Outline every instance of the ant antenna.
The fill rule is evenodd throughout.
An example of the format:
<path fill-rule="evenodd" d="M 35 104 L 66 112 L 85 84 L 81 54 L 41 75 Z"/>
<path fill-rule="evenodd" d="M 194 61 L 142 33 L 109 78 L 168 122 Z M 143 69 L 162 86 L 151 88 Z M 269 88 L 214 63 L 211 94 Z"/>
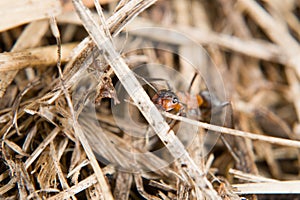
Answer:
<path fill-rule="evenodd" d="M 154 84 L 152 84 L 147 80 L 156 81 L 162 81 L 166 83 L 168 88 L 168 90 L 172 90 L 172 88 L 167 80 L 160 78 L 148 78 L 148 80 L 145 78 L 139 75 L 134 72 L 133 72 L 137 78 L 138 78 L 142 80 L 149 86 L 157 93 L 160 91 L 152 85 Z"/>
<path fill-rule="evenodd" d="M 199 73 L 195 72 L 193 77 L 191 81 L 188 89 L 188 93 L 192 92 L 191 91 L 192 86 L 195 81 L 196 78 L 198 74 Z"/>
<path fill-rule="evenodd" d="M 168 81 L 166 79 L 158 78 L 148 78 L 152 81 L 160 81 L 165 82 L 168 88 L 168 90 L 172 90 L 172 88 Z"/>
<path fill-rule="evenodd" d="M 143 81 L 149 86 L 157 93 L 158 93 L 158 90 L 148 81 L 143 77 L 134 72 L 133 72 L 137 78 L 141 79 Z"/>

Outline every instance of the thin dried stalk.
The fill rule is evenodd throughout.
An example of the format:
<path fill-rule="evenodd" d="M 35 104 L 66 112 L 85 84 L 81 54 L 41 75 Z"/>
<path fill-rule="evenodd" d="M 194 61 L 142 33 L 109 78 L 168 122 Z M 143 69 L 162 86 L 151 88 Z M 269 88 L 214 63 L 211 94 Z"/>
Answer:
<path fill-rule="evenodd" d="M 49 18 L 47 17 L 52 16 L 56 16 L 60 14 L 62 10 L 61 4 L 59 0 L 46 0 L 42 1 L 36 0 L 23 0 L 5 1 L 5 0 L 0 2 L 0 32 L 14 27 L 22 24 L 41 19 Z"/>
<path fill-rule="evenodd" d="M 133 175 L 129 173 L 123 172 L 118 172 L 118 174 L 116 180 L 116 186 L 114 190 L 114 195 L 115 199 L 123 200 L 127 200 L 129 198 L 130 188 L 131 187 L 133 178 L 132 177 Z"/>
<path fill-rule="evenodd" d="M 300 194 L 300 190 L 299 186 L 300 182 L 299 180 L 295 181 L 282 181 L 266 183 L 253 183 L 237 184 L 231 185 L 237 190 L 236 193 L 239 194 Z"/>
<path fill-rule="evenodd" d="M 219 33 L 216 33 L 212 31 L 199 29 L 197 28 L 185 25 L 184 27 L 176 25 L 171 25 L 167 27 L 154 23 L 150 20 L 144 19 L 137 17 L 133 22 L 127 25 L 127 29 L 132 34 L 148 38 L 155 41 L 160 41 L 165 43 L 169 43 L 177 45 L 185 45 L 191 41 L 187 41 L 185 37 L 178 37 L 179 35 L 177 33 L 176 37 L 172 37 L 172 35 L 166 34 L 162 31 L 169 29 L 173 31 L 178 31 L 184 35 L 190 37 L 201 45 L 214 44 L 228 50 L 244 54 L 245 55 L 264 60 L 276 62 L 283 64 L 287 63 L 287 56 L 283 54 L 283 50 L 279 46 L 265 41 L 252 38 L 250 39 L 242 39 L 236 36 Z M 58 16 L 58 22 L 65 23 L 80 24 L 80 22 L 72 13 L 69 13 Z M 161 28 L 161 31 L 154 30 L 150 32 L 142 30 L 141 28 L 146 28 L 150 27 Z M 110 18 L 107 20 L 110 22 Z M 107 23 L 109 25 L 112 23 Z"/>
<path fill-rule="evenodd" d="M 76 194 L 88 188 L 97 183 L 97 179 L 95 174 L 94 174 L 90 176 L 78 183 L 77 185 L 73 186 L 70 188 L 61 192 L 60 193 L 49 198 L 47 199 L 50 200 L 56 200 L 67 199 Z"/>
<path fill-rule="evenodd" d="M 14 188 L 16 184 L 16 178 L 11 178 L 9 182 L 0 188 L 0 195 L 4 195 L 6 193 L 10 190 Z"/>
<path fill-rule="evenodd" d="M 54 18 L 52 18 L 51 23 L 51 27 L 53 34 L 55 37 L 57 41 L 58 47 L 58 56 L 57 65 L 59 73 L 60 78 L 61 88 L 65 96 L 69 108 L 72 116 L 74 132 L 75 132 L 75 136 L 79 139 L 89 159 L 94 171 L 99 184 L 100 184 L 102 195 L 103 193 L 103 199 L 107 200 L 109 199 L 113 199 L 113 197 L 111 193 L 108 185 L 104 177 L 104 175 L 100 167 L 89 143 L 83 132 L 81 125 L 78 123 L 71 98 L 65 86 L 65 84 L 63 80 L 63 75 L 60 64 L 61 66 L 60 41 L 60 35 L 56 22 Z"/>
<path fill-rule="evenodd" d="M 97 48 L 96 49 L 94 44 L 90 37 L 86 37 L 76 48 L 77 50 L 73 58 L 66 67 L 64 73 L 70 76 L 70 81 L 66 75 L 65 77 L 66 87 L 68 88 L 80 79 L 79 77 L 82 77 L 82 73 L 85 73 L 86 69 L 91 65 L 95 58 L 99 56 L 99 52 Z M 115 13 L 107 19 L 107 25 L 109 29 L 112 36 L 116 36 L 128 23 L 132 21 L 135 16 L 146 9 L 148 4 L 147 2 L 152 0 L 143 1 L 135 0 L 127 3 Z M 70 18 L 74 19 L 74 16 Z M 80 62 L 74 62 L 78 60 Z"/>
<path fill-rule="evenodd" d="M 256 22 L 268 35 L 272 40 L 280 46 L 281 46 L 284 51 L 284 52 L 289 59 L 287 65 L 293 67 L 296 71 L 298 75 L 299 78 L 300 76 L 300 58 L 299 56 L 300 52 L 300 48 L 299 44 L 292 36 L 286 28 L 279 23 L 262 8 L 258 3 L 253 0 L 239 0 L 238 2 L 240 3 Z"/>
<path fill-rule="evenodd" d="M 40 21 L 36 21 L 29 24 L 22 33 L 13 47 L 11 51 L 14 52 L 23 50 L 27 48 L 31 48 L 37 46 L 41 39 L 44 35 L 48 29 L 48 21 L 46 20 L 38 20 Z M 14 70 L 12 71 L 4 72 L 0 73 L 0 99 L 4 94 L 6 90 L 6 89 L 11 83 L 15 77 L 18 72 L 18 70 Z"/>
<path fill-rule="evenodd" d="M 255 182 L 278 182 L 278 180 L 267 178 L 261 176 L 250 174 L 237 170 L 233 169 L 229 169 L 229 173 L 233 174 L 235 178 L 236 178 L 248 181 Z"/>
<path fill-rule="evenodd" d="M 43 141 L 30 156 L 26 161 L 25 164 L 25 168 L 28 169 L 29 167 L 35 160 L 43 151 L 52 140 L 53 142 L 53 140 L 57 135 L 60 131 L 59 128 L 55 128 Z"/>
<path fill-rule="evenodd" d="M 28 67 L 38 67 L 55 65 L 57 60 L 57 56 L 56 51 L 57 46 L 53 45 L 55 46 L 51 46 L 35 48 L 17 52 L 1 53 L 0 56 L 0 72 L 5 72 L 15 70 L 19 70 Z M 72 44 L 68 44 L 62 45 L 62 62 L 64 62 L 68 61 L 69 57 L 69 55 L 72 50 L 77 44 L 75 43 L 70 43 Z"/>
<path fill-rule="evenodd" d="M 297 79 L 297 77 L 293 69 L 286 69 L 286 73 L 288 81 L 290 84 L 290 90 L 293 102 L 296 110 L 298 121 L 299 125 L 300 123 L 300 100 L 299 102 L 300 96 L 300 90 L 299 79 Z"/>
<path fill-rule="evenodd" d="M 50 144 L 50 154 L 53 160 L 53 161 L 55 168 L 57 174 L 61 185 L 63 189 L 69 189 L 69 186 L 67 181 L 64 176 L 59 162 L 59 158 L 55 149 L 55 146 L 53 141 L 51 141 Z"/>
<path fill-rule="evenodd" d="M 110 190 L 108 185 L 104 177 L 104 175 L 99 165 L 92 149 L 89 144 L 89 142 L 85 136 L 83 131 L 80 125 L 77 121 L 73 115 L 73 125 L 76 137 L 79 139 L 84 149 L 86 154 L 90 161 L 91 166 L 92 166 L 96 176 L 97 180 L 101 187 L 101 190 L 103 194 L 103 198 L 106 199 L 113 199 L 113 197 Z"/>
<path fill-rule="evenodd" d="M 156 107 L 153 103 L 123 59 L 115 49 L 113 45 L 106 36 L 102 28 L 95 21 L 92 17 L 91 13 L 83 6 L 82 2 L 73 0 L 73 2 L 78 14 L 83 22 L 83 24 L 97 45 L 103 52 L 105 58 L 112 68 L 122 84 L 141 112 L 156 133 L 164 143 L 172 155 L 176 158 L 180 158 L 182 166 L 187 166 L 186 170 L 189 176 L 195 179 L 198 187 L 199 187 L 211 198 L 216 199 L 220 199 L 215 190 L 213 189 L 211 184 L 199 170 L 186 151 L 183 145 L 165 121 Z M 149 5 L 155 2 L 150 0 Z"/>
<path fill-rule="evenodd" d="M 29 156 L 28 154 L 21 149 L 18 145 L 13 142 L 10 141 L 6 139 L 4 139 L 5 144 L 8 146 L 17 153 L 23 156 Z"/>
<path fill-rule="evenodd" d="M 300 148 L 300 141 L 291 140 L 287 139 L 280 138 L 256 134 L 238 130 L 228 128 L 210 124 L 207 123 L 194 120 L 180 116 L 171 114 L 172 113 L 163 112 L 164 116 L 177 120 L 201 127 L 202 128 L 207 129 L 221 133 L 242 137 L 254 140 L 257 140 L 267 142 L 273 144 L 293 147 Z"/>
<path fill-rule="evenodd" d="M 204 31 L 200 29 L 189 26 L 185 26 L 171 25 L 167 28 L 163 26 L 144 19 L 140 19 L 129 25 L 128 29 L 130 33 L 149 38 L 155 41 L 160 41 L 165 43 L 169 43 L 177 45 L 186 45 L 191 41 L 186 38 L 187 36 L 202 45 L 216 45 L 226 49 L 256 58 L 280 63 L 285 64 L 288 62 L 287 57 L 283 52 L 283 50 L 277 45 L 260 40 L 254 39 L 245 40 L 231 35 L 223 34 L 219 34 L 212 31 Z M 164 33 L 171 31 L 169 30 L 181 33 L 183 37 L 178 37 L 181 35 L 177 34 L 173 37 L 169 34 Z M 152 27 L 157 28 L 150 32 L 143 30 L 143 28 L 148 27 Z"/>

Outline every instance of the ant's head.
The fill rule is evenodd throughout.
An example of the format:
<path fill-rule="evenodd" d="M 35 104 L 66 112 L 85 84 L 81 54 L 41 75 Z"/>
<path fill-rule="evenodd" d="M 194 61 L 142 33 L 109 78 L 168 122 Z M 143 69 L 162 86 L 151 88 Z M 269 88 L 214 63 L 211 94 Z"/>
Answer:
<path fill-rule="evenodd" d="M 170 90 L 159 90 L 152 98 L 152 100 L 154 103 L 158 108 L 158 109 L 169 112 L 169 111 L 173 111 L 177 113 L 182 109 L 182 105 L 179 100 L 176 94 Z"/>

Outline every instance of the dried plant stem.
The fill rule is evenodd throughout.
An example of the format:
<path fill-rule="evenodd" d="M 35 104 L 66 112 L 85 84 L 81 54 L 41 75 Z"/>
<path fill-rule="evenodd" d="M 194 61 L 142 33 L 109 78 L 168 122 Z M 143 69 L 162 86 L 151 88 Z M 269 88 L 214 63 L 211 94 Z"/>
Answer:
<path fill-rule="evenodd" d="M 10 179 L 10 181 L 0 188 L 0 195 L 2 195 L 6 193 L 10 190 L 14 188 L 16 183 L 16 178 L 14 177 Z"/>
<path fill-rule="evenodd" d="M 77 0 L 73 0 L 74 5 L 85 27 L 97 45 L 103 52 L 104 57 L 113 69 L 115 73 L 126 90 L 150 125 L 166 146 L 172 155 L 176 158 L 180 158 L 182 166 L 186 166 L 186 170 L 189 176 L 193 177 L 198 185 L 206 195 L 213 199 L 220 199 L 215 190 L 213 189 L 211 184 L 199 170 L 185 149 L 183 145 L 170 128 L 138 81 L 123 59 L 115 49 L 113 45 L 107 37 L 103 29 L 100 25 L 95 22 L 90 11 L 85 8 L 81 2 Z M 149 1 L 149 7 L 154 1 Z"/>
<path fill-rule="evenodd" d="M 256 175 L 250 174 L 237 170 L 233 169 L 229 169 L 229 173 L 234 175 L 234 177 L 245 181 L 256 182 L 279 182 L 278 180 L 274 179 L 272 179 Z"/>
<path fill-rule="evenodd" d="M 164 30 L 170 29 L 178 32 L 185 36 L 189 36 L 190 37 L 201 45 L 214 44 L 226 49 L 256 58 L 280 63 L 281 64 L 286 64 L 288 60 L 286 55 L 283 54 L 282 48 L 278 45 L 261 40 L 255 39 L 254 38 L 248 39 L 242 39 L 233 35 L 230 35 L 203 30 L 193 27 L 185 25 L 184 27 L 175 25 L 173 25 L 166 27 L 148 20 L 137 17 L 132 23 L 127 25 L 127 29 L 132 34 L 148 38 L 155 41 L 161 41 L 165 43 L 169 43 L 177 45 L 184 45 L 188 42 L 186 37 L 178 37 L 179 35 L 177 33 L 176 37 L 172 37 L 172 35 L 164 34 Z M 65 23 L 80 24 L 80 21 L 76 18 L 70 13 L 61 15 L 57 18 L 59 23 Z M 150 32 L 146 32 L 142 29 L 146 27 L 147 28 L 152 27 L 161 28 L 161 32 L 156 29 Z M 109 18 L 107 23 L 111 30 L 113 30 L 111 25 L 113 21 L 112 18 Z"/>
<path fill-rule="evenodd" d="M 295 69 L 299 77 L 300 77 L 300 56 L 299 58 L 300 51 L 300 47 L 298 43 L 291 35 L 288 30 L 280 24 L 270 15 L 256 2 L 253 0 L 240 0 L 238 1 L 251 16 L 256 22 L 266 33 L 272 40 L 280 46 L 281 46 L 284 51 L 284 52 L 288 58 L 288 62 L 287 64 Z"/>
<path fill-rule="evenodd" d="M 59 0 L 46 0 L 42 1 L 36 0 L 16 0 L 12 1 L 0 1 L 0 16 L 1 20 L 0 25 L 0 32 L 16 26 L 26 23 L 41 19 L 44 19 L 50 16 L 56 16 L 60 14 L 62 10 L 61 4 Z"/>
<path fill-rule="evenodd" d="M 57 46 L 55 44 L 54 46 L 42 47 L 30 49 L 18 52 L 1 53 L 0 56 L 0 72 L 12 71 L 13 70 L 19 70 L 28 67 L 36 67 L 47 66 L 56 64 L 57 58 L 56 50 Z M 62 62 L 64 62 L 68 61 L 69 55 L 72 50 L 76 45 L 76 43 L 70 43 L 72 44 L 68 44 L 62 45 Z"/>
<path fill-rule="evenodd" d="M 300 148 L 300 141 L 291 140 L 287 139 L 280 138 L 256 134 L 238 130 L 228 128 L 214 125 L 194 120 L 184 117 L 165 112 L 164 111 L 163 115 L 170 118 L 184 122 L 201 127 L 205 129 L 207 129 L 218 132 L 246 138 L 254 140 L 257 140 L 267 142 L 273 144 L 293 147 Z"/>
<path fill-rule="evenodd" d="M 48 28 L 48 21 L 46 20 L 41 20 L 39 21 L 35 21 L 29 24 L 22 33 L 13 47 L 11 51 L 14 52 L 23 50 L 27 48 L 31 48 L 37 46 L 40 41 L 42 37 L 46 32 Z M 11 70 L 13 71 L 9 71 L 0 73 L 0 99 L 4 94 L 6 90 L 6 89 L 11 83 L 15 77 L 18 72 L 18 70 Z M 2 68 L 2 63 L 1 66 Z"/>
<path fill-rule="evenodd" d="M 231 185 L 238 190 L 236 193 L 241 194 L 300 194 L 300 190 L 299 187 L 300 181 L 296 180 L 298 181 L 283 181 L 264 183 L 251 183 L 239 184 Z"/>
<path fill-rule="evenodd" d="M 57 135 L 60 131 L 59 128 L 55 128 L 43 141 L 36 149 L 26 161 L 25 164 L 25 168 L 28 169 L 29 167 L 42 152 L 47 146 Z"/>
<path fill-rule="evenodd" d="M 104 175 L 99 165 L 91 147 L 90 146 L 88 141 L 84 134 L 80 125 L 75 118 L 75 115 L 73 118 L 74 122 L 73 123 L 74 130 L 76 135 L 80 141 L 90 161 L 91 166 L 92 166 L 94 171 L 96 175 L 97 180 L 101 187 L 101 190 L 103 194 L 104 199 L 113 199 L 113 197 L 110 190 L 108 185 L 104 177 Z"/>
<path fill-rule="evenodd" d="M 83 132 L 81 127 L 77 120 L 72 101 L 70 96 L 65 86 L 63 74 L 60 67 L 61 62 L 60 45 L 60 34 L 54 17 L 50 22 L 51 27 L 53 35 L 54 35 L 57 41 L 58 47 L 58 52 L 57 50 L 58 56 L 57 65 L 59 72 L 61 87 L 62 91 L 63 91 L 72 116 L 75 135 L 80 141 L 89 159 L 101 188 L 101 191 L 105 200 L 109 199 L 113 199 L 113 197 L 111 193 L 108 185 L 105 179 L 102 171 L 100 167 L 89 143 Z"/>
<path fill-rule="evenodd" d="M 256 58 L 271 61 L 277 62 L 285 65 L 288 61 L 287 56 L 283 52 L 279 45 L 275 45 L 271 43 L 266 42 L 262 40 L 253 39 L 242 39 L 231 35 L 216 33 L 212 31 L 204 31 L 200 29 L 194 27 L 188 26 L 181 26 L 175 25 L 167 27 L 167 28 L 158 24 L 154 23 L 149 20 L 141 19 L 137 19 L 131 24 L 127 27 L 129 31 L 133 34 L 144 37 L 149 38 L 156 41 L 160 41 L 165 43 L 169 43 L 177 45 L 186 45 L 190 40 L 186 36 L 190 37 L 193 40 L 202 45 L 213 44 L 217 45 L 223 48 Z M 179 33 L 174 36 L 167 34 L 170 30 L 177 31 L 182 34 L 182 38 Z M 153 27 L 156 28 L 151 32 L 142 30 L 146 27 L 146 28 Z"/>
<path fill-rule="evenodd" d="M 299 82 L 295 73 L 293 69 L 287 68 L 286 71 L 287 78 L 289 83 L 290 83 L 290 91 L 293 95 L 292 94 L 292 99 L 294 104 L 298 119 L 298 123 L 300 123 L 300 100 L 299 102 L 300 96 L 300 87 Z"/>
<path fill-rule="evenodd" d="M 88 68 L 95 58 L 99 56 L 99 52 L 97 48 L 96 49 L 94 44 L 90 37 L 86 37 L 76 48 L 78 53 L 74 53 L 74 60 L 72 61 L 70 61 L 66 68 L 65 72 L 72 75 L 69 81 L 66 76 L 66 87 L 68 88 L 72 85 L 78 80 L 78 77 L 81 77 L 83 72 Z M 112 16 L 107 19 L 106 23 L 110 32 L 112 36 L 116 36 L 123 29 L 125 25 L 132 21 L 135 16 L 147 8 L 148 6 L 153 0 L 148 0 L 142 1 L 138 0 L 134 0 L 126 3 L 125 5 L 118 10 Z M 75 59 L 80 61 L 78 65 L 73 63 Z M 71 16 L 71 22 L 75 18 L 72 14 Z M 80 21 L 77 21 L 77 24 L 81 24 Z M 72 72 L 68 72 L 69 69 Z"/>
<path fill-rule="evenodd" d="M 97 179 L 94 173 L 93 175 L 92 175 L 78 183 L 77 185 L 73 186 L 70 188 L 63 191 L 56 195 L 49 198 L 47 199 L 50 200 L 54 200 L 67 199 L 71 196 L 76 194 L 80 192 L 97 183 Z"/>

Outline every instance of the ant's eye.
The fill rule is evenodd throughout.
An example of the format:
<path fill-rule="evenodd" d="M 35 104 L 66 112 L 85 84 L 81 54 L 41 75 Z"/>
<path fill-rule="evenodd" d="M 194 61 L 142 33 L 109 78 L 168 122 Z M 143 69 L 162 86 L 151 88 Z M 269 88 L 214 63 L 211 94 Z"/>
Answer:
<path fill-rule="evenodd" d="M 174 104 L 177 104 L 179 101 L 177 97 L 174 97 L 172 100 L 173 105 Z"/>

